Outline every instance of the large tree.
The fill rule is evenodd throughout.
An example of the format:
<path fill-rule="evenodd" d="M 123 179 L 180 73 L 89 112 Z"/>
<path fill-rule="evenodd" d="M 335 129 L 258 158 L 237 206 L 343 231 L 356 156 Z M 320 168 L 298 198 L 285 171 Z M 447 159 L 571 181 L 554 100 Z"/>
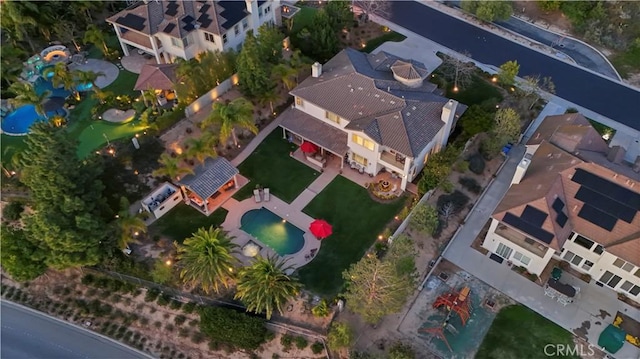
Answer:
<path fill-rule="evenodd" d="M 25 235 L 23 230 L 12 228 L 2 224 L 0 232 L 0 248 L 1 246 L 0 256 L 2 268 L 14 279 L 18 281 L 27 281 L 35 279 L 46 271 L 47 267 L 45 261 L 46 255 L 46 251 L 39 247 L 37 243 L 31 242 Z"/>
<path fill-rule="evenodd" d="M 215 102 L 213 105 L 213 110 L 205 120 L 200 124 L 203 129 L 211 128 L 215 126 L 219 126 L 219 139 L 222 144 L 226 144 L 227 140 L 232 137 L 234 144 L 238 147 L 238 140 L 235 131 L 236 127 L 244 128 L 256 134 L 258 133 L 258 129 L 255 124 L 253 114 L 253 105 L 247 100 L 243 98 L 238 98 L 228 103 Z"/>
<path fill-rule="evenodd" d="M 47 77 L 51 76 L 51 80 L 54 87 L 63 87 L 64 89 L 73 93 L 76 100 L 80 100 L 79 92 L 77 90 L 77 83 L 74 74 L 69 70 L 64 62 L 59 62 L 52 67 L 45 69 L 44 74 Z"/>
<path fill-rule="evenodd" d="M 379 322 L 384 316 L 399 311 L 405 303 L 408 296 L 413 290 L 413 279 L 408 275 L 399 273 L 395 262 L 388 260 L 381 260 L 372 255 L 367 255 L 343 273 L 343 277 L 347 283 L 347 288 L 345 295 L 347 303 L 351 303 L 350 310 L 361 316 L 365 322 L 374 324 Z"/>
<path fill-rule="evenodd" d="M 502 84 L 509 85 L 513 85 L 518 74 L 520 66 L 516 60 L 512 61 L 508 61 L 501 65 L 499 69 L 498 75 L 498 79 Z"/>
<path fill-rule="evenodd" d="M 449 82 L 453 82 L 454 86 L 453 90 L 456 92 L 465 88 L 470 85 L 473 80 L 474 75 L 477 71 L 475 64 L 446 54 L 443 59 L 443 64 L 441 67 L 441 71 L 445 79 Z M 467 57 L 471 57 L 470 53 L 463 53 Z"/>
<path fill-rule="evenodd" d="M 264 24 L 258 28 L 258 35 L 257 39 L 261 58 L 265 63 L 267 65 L 277 65 L 282 59 L 283 42 L 285 35 L 275 26 L 268 24 Z"/>
<path fill-rule="evenodd" d="M 526 96 L 532 98 L 532 102 L 528 109 L 530 109 L 537 103 L 541 96 L 541 92 L 546 92 L 551 94 L 555 94 L 555 85 L 550 77 L 544 77 L 541 79 L 539 75 L 534 76 L 524 76 L 525 83 L 522 88 L 525 92 Z"/>
<path fill-rule="evenodd" d="M 257 97 L 262 93 L 268 92 L 273 86 L 270 76 L 269 70 L 265 66 L 265 62 L 261 57 L 263 54 L 252 31 L 248 31 L 242 49 L 237 60 L 237 69 L 241 91 L 247 96 L 253 98 Z"/>
<path fill-rule="evenodd" d="M 84 35 L 83 39 L 84 43 L 88 44 L 92 44 L 102 52 L 103 56 L 107 56 L 109 54 L 109 50 L 106 44 L 104 32 L 100 28 L 94 24 L 90 24 L 87 28 Z"/>
<path fill-rule="evenodd" d="M 218 139 L 210 133 L 205 133 L 197 138 L 191 138 L 186 142 L 189 146 L 186 153 L 187 158 L 193 159 L 200 163 L 204 163 L 205 159 L 211 157 L 217 157 L 217 152 L 215 147 L 218 143 Z"/>
<path fill-rule="evenodd" d="M 512 5 L 510 1 L 497 1 L 485 0 L 481 1 L 463 0 L 461 4 L 462 8 L 466 11 L 475 14 L 480 19 L 484 21 L 491 22 L 495 20 L 507 20 L 511 15 L 513 11 Z"/>
<path fill-rule="evenodd" d="M 189 174 L 193 174 L 194 172 L 191 168 L 182 166 L 181 163 L 181 158 L 177 157 L 173 157 L 167 153 L 163 153 L 160 157 L 158 161 L 160 163 L 161 167 L 157 169 L 152 174 L 157 177 L 161 177 L 166 176 L 172 181 L 181 179 L 179 177 Z"/>
<path fill-rule="evenodd" d="M 521 131 L 521 127 L 520 118 L 518 114 L 514 109 L 510 108 L 502 108 L 497 111 L 494 118 L 495 124 L 493 130 L 493 134 L 509 142 L 514 142 L 519 138 Z"/>
<path fill-rule="evenodd" d="M 343 29 L 349 29 L 353 27 L 354 21 L 354 16 L 351 8 L 351 4 L 347 1 L 337 0 L 327 1 L 327 4 L 324 8 L 328 15 L 331 21 L 333 27 L 335 31 L 340 31 Z M 384 2 L 383 0 L 380 1 Z"/>
<path fill-rule="evenodd" d="M 365 20 L 368 21 L 369 17 L 372 16 L 385 17 L 389 15 L 391 11 L 390 6 L 390 0 L 352 0 L 352 5 L 360 9 L 365 16 Z"/>
<path fill-rule="evenodd" d="M 234 269 L 238 260 L 233 255 L 238 246 L 231 241 L 232 238 L 219 228 L 210 227 L 209 229 L 200 228 L 191 237 L 186 239 L 182 245 L 177 245 L 179 264 L 181 269 L 180 276 L 184 282 L 194 286 L 199 286 L 207 293 L 212 291 L 219 292 L 220 286 L 229 287 L 234 277 Z"/>
<path fill-rule="evenodd" d="M 54 127 L 47 123 L 36 123 L 25 140 L 27 148 L 18 155 L 21 172 L 21 180 L 30 190 L 34 213 L 25 220 L 26 227 L 25 232 L 28 239 L 47 251 L 46 264 L 57 269 L 98 264 L 103 254 L 102 246 L 110 234 L 105 220 L 106 206 L 102 196 L 103 184 L 99 179 L 102 169 L 96 156 L 81 160 L 76 155 L 76 143 L 71 140 L 63 129 Z"/>
<path fill-rule="evenodd" d="M 432 206 L 425 204 L 417 204 L 412 213 L 410 219 L 410 227 L 415 230 L 421 232 L 431 235 L 435 231 L 438 226 L 439 221 L 438 216 L 438 211 Z"/>
<path fill-rule="evenodd" d="M 492 114 L 478 105 L 471 105 L 460 119 L 460 124 L 462 128 L 463 134 L 467 139 L 479 133 L 490 131 L 493 127 L 494 121 Z"/>
<path fill-rule="evenodd" d="M 136 213 L 131 213 L 130 208 L 130 203 L 126 197 L 121 197 L 120 202 L 120 210 L 118 213 L 115 223 L 119 234 L 117 246 L 120 249 L 124 249 L 132 242 L 136 242 L 138 234 L 147 232 L 147 226 L 144 220 Z"/>
<path fill-rule="evenodd" d="M 287 302 L 295 297 L 299 292 L 302 285 L 296 280 L 285 273 L 293 267 L 286 266 L 284 261 L 278 260 L 274 257 L 257 257 L 251 265 L 239 270 L 235 298 L 241 300 L 246 306 L 248 311 L 259 313 L 266 312 L 266 319 L 270 319 L 274 311 L 283 312 L 282 308 Z"/>
<path fill-rule="evenodd" d="M 40 11 L 37 3 L 29 1 L 4 1 L 2 5 L 2 10 L 0 13 L 1 19 L 0 23 L 1 27 L 7 31 L 14 43 L 25 40 L 33 53 L 37 51 L 33 41 L 30 33 L 38 24 L 38 20 Z"/>
<path fill-rule="evenodd" d="M 284 63 L 273 66 L 271 70 L 271 76 L 273 80 L 278 81 L 282 83 L 286 90 L 290 91 L 295 87 L 297 83 L 296 79 L 298 71 L 289 65 Z"/>
<path fill-rule="evenodd" d="M 321 62 L 326 62 L 338 52 L 339 48 L 339 41 L 329 16 L 324 9 L 319 9 L 313 17 L 311 28 L 308 29 L 310 33 L 309 40 L 312 45 L 311 52 L 314 56 L 315 59 Z"/>

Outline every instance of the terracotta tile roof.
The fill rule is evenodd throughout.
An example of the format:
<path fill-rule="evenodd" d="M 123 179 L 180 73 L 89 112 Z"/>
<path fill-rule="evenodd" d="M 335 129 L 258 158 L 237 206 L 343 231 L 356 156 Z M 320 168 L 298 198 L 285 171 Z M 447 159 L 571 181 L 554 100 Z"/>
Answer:
<path fill-rule="evenodd" d="M 560 115 L 548 116 L 544 119 L 536 129 L 536 130 L 527 143 L 527 145 L 535 145 L 539 144 L 543 141 L 549 141 L 554 133 L 564 126 L 570 125 L 574 125 L 578 127 L 584 126 L 587 127 L 591 127 L 591 126 L 584 116 L 579 113 L 569 113 Z"/>
<path fill-rule="evenodd" d="M 316 118 L 304 112 L 294 108 L 289 108 L 280 115 L 282 121 L 280 125 L 281 126 L 330 151 L 343 157 L 348 152 L 348 140 L 347 133 Z"/>
<path fill-rule="evenodd" d="M 144 91 L 150 89 L 173 90 L 176 79 L 175 69 L 177 68 L 177 64 L 145 64 L 142 69 L 135 84 L 134 89 Z"/>
<path fill-rule="evenodd" d="M 449 100 L 433 93 L 437 86 L 426 82 L 415 88 L 406 86 L 394 79 L 391 67 L 395 66 L 398 71 L 405 71 L 407 76 L 420 76 L 424 78 L 428 73 L 423 64 L 409 60 L 405 60 L 384 52 L 371 55 L 349 48 L 340 52 L 325 64 L 320 77 L 309 77 L 293 90 L 291 94 L 333 113 L 350 122 L 345 128 L 352 130 L 362 131 L 378 143 L 411 157 L 417 156 L 434 137 L 444 124 L 441 118 L 443 105 Z M 455 110 L 458 117 L 466 110 L 466 106 L 458 105 Z"/>

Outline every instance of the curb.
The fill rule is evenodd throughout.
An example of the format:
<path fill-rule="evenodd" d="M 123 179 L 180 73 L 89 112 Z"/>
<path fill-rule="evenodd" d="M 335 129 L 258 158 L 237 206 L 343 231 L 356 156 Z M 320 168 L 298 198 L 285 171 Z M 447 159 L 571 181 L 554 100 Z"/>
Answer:
<path fill-rule="evenodd" d="M 596 52 L 606 61 L 618 78 L 617 80 L 622 82 L 623 80 L 619 74 L 617 70 L 605 55 L 599 50 L 593 46 L 580 39 L 570 36 L 564 33 L 560 33 L 552 30 L 546 29 L 540 25 L 536 24 L 537 23 L 527 21 L 522 19 L 515 15 L 511 15 L 511 17 L 519 21 L 524 22 L 528 24 L 555 35 L 563 37 L 579 43 L 585 46 L 589 47 Z"/>
<path fill-rule="evenodd" d="M 129 346 L 121 342 L 109 337 L 102 334 L 73 323 L 66 321 L 48 314 L 20 304 L 6 300 L 2 300 L 3 303 L 35 314 L 46 318 L 72 327 L 84 333 L 95 336 L 113 343 L 125 348 L 133 352 L 139 353 L 143 358 L 155 359 L 155 357 L 148 353 L 143 352 L 135 348 Z"/>

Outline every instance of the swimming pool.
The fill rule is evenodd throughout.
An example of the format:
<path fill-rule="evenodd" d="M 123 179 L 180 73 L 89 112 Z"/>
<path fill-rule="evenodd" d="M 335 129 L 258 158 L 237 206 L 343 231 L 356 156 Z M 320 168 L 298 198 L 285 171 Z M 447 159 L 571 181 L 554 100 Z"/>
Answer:
<path fill-rule="evenodd" d="M 304 247 L 304 232 L 300 229 L 292 224 L 283 220 L 282 218 L 265 208 L 256 209 L 248 211 L 241 217 L 241 229 L 272 249 L 281 256 L 297 253 Z"/>
<path fill-rule="evenodd" d="M 10 113 L 2 119 L 1 127 L 3 132 L 9 135 L 24 135 L 28 133 L 30 128 L 34 123 L 47 120 L 46 118 L 38 114 L 35 109 L 35 105 L 23 105 Z M 60 108 L 46 113 L 50 117 L 57 115 L 61 115 L 66 117 L 67 113 L 64 109 Z"/>

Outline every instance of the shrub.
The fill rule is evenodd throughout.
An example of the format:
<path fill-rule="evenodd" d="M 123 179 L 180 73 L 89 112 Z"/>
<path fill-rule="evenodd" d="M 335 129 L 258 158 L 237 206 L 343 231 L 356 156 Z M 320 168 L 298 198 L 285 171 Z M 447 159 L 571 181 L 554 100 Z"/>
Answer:
<path fill-rule="evenodd" d="M 95 279 L 94 275 L 90 274 L 87 274 L 82 278 L 81 283 L 85 285 L 90 285 L 94 283 Z"/>
<path fill-rule="evenodd" d="M 188 328 L 181 328 L 179 331 L 179 336 L 183 338 L 189 337 L 190 336 L 190 332 Z"/>
<path fill-rule="evenodd" d="M 454 186 L 452 182 L 448 180 L 443 180 L 440 185 L 440 189 L 441 187 L 446 193 L 450 193 L 454 190 Z"/>
<path fill-rule="evenodd" d="M 438 215 L 437 210 L 433 207 L 429 205 L 425 204 L 418 204 L 414 209 L 409 221 L 411 228 L 418 231 L 427 233 L 431 234 L 437 226 L 438 219 Z"/>
<path fill-rule="evenodd" d="M 205 338 L 204 334 L 198 331 L 197 331 L 193 333 L 191 337 L 192 342 L 196 344 L 200 344 L 200 343 L 204 342 Z"/>
<path fill-rule="evenodd" d="M 312 314 L 317 317 L 325 317 L 329 315 L 329 308 L 327 302 L 323 299 L 322 301 L 312 308 Z M 380 243 L 379 241 L 375 244 Z"/>
<path fill-rule="evenodd" d="M 179 310 L 182 306 L 182 303 L 178 301 L 174 300 L 171 300 L 170 304 L 170 308 L 175 310 Z"/>
<path fill-rule="evenodd" d="M 416 356 L 414 351 L 412 347 L 406 344 L 404 344 L 399 342 L 395 344 L 390 348 L 388 359 L 414 359 Z"/>
<path fill-rule="evenodd" d="M 301 336 L 296 336 L 294 339 L 296 347 L 301 350 L 306 348 L 308 346 L 308 342 L 307 339 Z"/>
<path fill-rule="evenodd" d="M 160 294 L 160 291 L 154 288 L 149 288 L 146 293 L 145 298 L 144 297 L 145 302 L 153 302 L 157 299 Z"/>
<path fill-rule="evenodd" d="M 450 194 L 440 196 L 437 201 L 437 207 L 442 208 L 449 202 L 453 204 L 453 214 L 457 214 L 465 207 L 470 198 L 463 193 L 457 190 L 456 190 Z"/>
<path fill-rule="evenodd" d="M 456 171 L 462 173 L 467 172 L 465 171 L 469 170 L 469 162 L 465 160 L 464 160 L 456 163 L 455 168 Z"/>
<path fill-rule="evenodd" d="M 3 210 L 3 219 L 10 221 L 15 221 L 19 219 L 24 210 L 24 206 L 23 203 L 16 201 L 11 201 Z"/>
<path fill-rule="evenodd" d="M 183 315 L 177 315 L 174 319 L 175 324 L 179 326 L 183 324 L 186 320 L 186 317 Z"/>
<path fill-rule="evenodd" d="M 324 345 L 319 341 L 317 341 L 313 343 L 310 348 L 314 354 L 319 354 L 323 352 L 324 350 Z"/>
<path fill-rule="evenodd" d="M 334 322 L 331 326 L 327 336 L 327 346 L 333 350 L 337 350 L 342 348 L 349 347 L 354 339 L 352 330 L 348 323 L 342 322 Z"/>
<path fill-rule="evenodd" d="M 196 306 L 196 304 L 192 302 L 187 302 L 189 303 L 185 303 L 182 307 L 182 309 L 185 313 L 190 314 L 195 310 Z"/>
<path fill-rule="evenodd" d="M 482 191 L 482 188 L 476 180 L 470 177 L 460 177 L 459 182 L 462 186 L 468 190 L 473 193 L 478 194 Z"/>
<path fill-rule="evenodd" d="M 481 154 L 480 153 L 476 153 L 468 158 L 469 164 L 469 170 L 470 170 L 474 173 L 479 175 L 482 174 L 485 168 L 485 162 Z"/>
<path fill-rule="evenodd" d="M 167 294 L 164 293 L 160 295 L 157 300 L 157 304 L 163 306 L 167 306 L 171 301 L 171 296 Z"/>
<path fill-rule="evenodd" d="M 264 342 L 268 331 L 265 326 L 265 319 L 252 316 L 229 309 L 216 307 L 205 307 L 200 310 L 200 325 L 201 331 L 214 341 L 222 342 L 231 346 L 248 350 L 255 350 Z"/>
<path fill-rule="evenodd" d="M 282 346 L 282 348 L 284 352 L 288 352 L 291 349 L 293 342 L 294 337 L 288 334 L 285 334 L 281 336 L 281 338 L 280 342 Z"/>
<path fill-rule="evenodd" d="M 154 324 L 155 327 L 159 329 L 162 325 L 163 324 L 159 321 L 155 321 Z"/>
<path fill-rule="evenodd" d="M 171 332 L 175 329 L 174 325 L 169 323 L 170 324 L 166 324 L 165 327 L 165 329 L 170 332 Z"/>

